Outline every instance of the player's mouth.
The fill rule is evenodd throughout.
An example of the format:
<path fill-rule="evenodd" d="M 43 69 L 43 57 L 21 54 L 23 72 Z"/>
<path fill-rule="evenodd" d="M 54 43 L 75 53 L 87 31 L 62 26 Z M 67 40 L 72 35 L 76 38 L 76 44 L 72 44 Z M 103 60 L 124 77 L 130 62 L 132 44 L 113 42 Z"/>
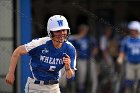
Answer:
<path fill-rule="evenodd" d="M 54 37 L 56 38 L 55 42 L 56 41 L 60 43 L 63 43 L 65 40 L 67 36 L 68 35 L 55 35 Z"/>

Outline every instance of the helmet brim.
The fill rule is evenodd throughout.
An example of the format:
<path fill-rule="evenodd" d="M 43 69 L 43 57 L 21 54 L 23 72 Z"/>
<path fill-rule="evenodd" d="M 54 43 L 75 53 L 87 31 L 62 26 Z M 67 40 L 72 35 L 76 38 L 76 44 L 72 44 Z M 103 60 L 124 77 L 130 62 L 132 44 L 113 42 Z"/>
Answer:
<path fill-rule="evenodd" d="M 70 30 L 70 28 L 66 26 L 67 27 L 62 26 L 64 27 L 59 27 L 51 29 L 49 30 L 52 31 L 56 31 L 65 29 Z"/>

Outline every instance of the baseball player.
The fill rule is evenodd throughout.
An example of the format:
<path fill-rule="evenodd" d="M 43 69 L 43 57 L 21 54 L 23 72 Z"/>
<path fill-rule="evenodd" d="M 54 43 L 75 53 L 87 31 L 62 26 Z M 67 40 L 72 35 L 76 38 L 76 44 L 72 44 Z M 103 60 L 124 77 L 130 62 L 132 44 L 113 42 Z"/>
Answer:
<path fill-rule="evenodd" d="M 140 87 L 140 35 L 139 37 L 140 29 L 140 23 L 137 21 L 133 21 L 128 24 L 128 28 L 130 31 L 130 36 L 128 36 L 125 38 L 124 39 L 121 44 L 120 54 L 119 55 L 117 60 L 119 64 L 122 64 L 125 57 L 126 59 L 126 75 L 125 80 L 126 78 L 125 83 L 126 87 L 125 89 L 125 93 L 134 93 L 133 91 L 134 87 L 133 89 L 134 85 L 134 81 L 135 81 L 137 77 L 138 81 L 138 87 Z M 139 93 L 140 93 L 140 91 L 138 92 Z"/>
<path fill-rule="evenodd" d="M 92 88 L 92 93 L 96 93 L 97 83 L 97 78 L 95 65 L 97 65 L 93 61 L 94 58 L 97 53 L 97 44 L 95 38 L 91 38 L 88 32 L 89 32 L 89 26 L 85 24 L 82 24 L 78 26 L 78 34 L 70 37 L 69 39 L 73 44 L 75 47 L 77 51 L 78 56 L 77 57 L 77 68 L 79 69 L 77 73 L 77 77 L 78 89 L 79 92 L 77 93 L 84 93 L 86 92 L 86 88 L 85 84 L 87 79 L 86 75 L 89 70 L 90 72 L 90 74 L 93 85 L 91 86 Z M 90 64 L 87 63 L 90 62 Z M 89 65 L 91 66 L 88 66 Z"/>
<path fill-rule="evenodd" d="M 50 37 L 45 37 L 37 39 L 35 39 L 28 43 L 20 46 L 16 48 L 11 57 L 11 61 L 9 71 L 7 74 L 6 78 L 6 82 L 11 85 L 13 84 L 14 80 L 14 74 L 16 66 L 17 63 L 20 56 L 27 53 L 30 55 L 31 59 L 29 64 L 30 66 L 31 75 L 28 78 L 25 88 L 25 92 L 28 93 L 60 93 L 59 84 L 59 73 L 62 68 L 65 67 L 65 70 L 67 78 L 69 79 L 73 77 L 75 73 L 74 71 L 76 70 L 76 51 L 74 46 L 68 41 L 67 42 L 68 37 L 70 34 L 70 29 L 68 25 L 68 23 L 65 17 L 61 15 L 55 15 L 51 17 L 50 17 L 48 21 L 47 27 L 48 35 Z"/>

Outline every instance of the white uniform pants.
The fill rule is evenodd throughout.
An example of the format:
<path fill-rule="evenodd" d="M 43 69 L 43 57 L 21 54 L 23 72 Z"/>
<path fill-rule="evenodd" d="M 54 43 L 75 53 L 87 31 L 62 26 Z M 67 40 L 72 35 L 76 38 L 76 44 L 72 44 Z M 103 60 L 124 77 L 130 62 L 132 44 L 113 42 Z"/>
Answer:
<path fill-rule="evenodd" d="M 90 77 L 92 81 L 92 88 L 91 93 L 96 93 L 98 84 L 97 73 L 96 66 L 95 62 L 90 62 L 90 71 L 91 69 L 90 74 L 91 77 Z"/>
<path fill-rule="evenodd" d="M 78 79 L 78 84 L 79 88 L 84 88 L 85 87 L 84 84 L 85 84 L 87 71 L 89 71 L 90 69 L 90 78 L 92 81 L 91 80 L 92 84 L 92 86 L 91 89 L 92 87 L 91 93 L 96 93 L 98 82 L 97 76 L 96 65 L 94 62 L 90 62 L 89 66 L 90 65 L 89 67 L 91 68 L 88 70 L 87 66 L 88 62 L 87 64 L 88 60 L 84 60 L 78 59 L 77 62 L 77 67 L 78 71 L 77 75 Z"/>
<path fill-rule="evenodd" d="M 135 80 L 137 76 L 138 81 L 139 79 L 140 81 L 140 64 L 135 64 L 127 63 L 126 66 L 126 79 L 131 80 Z"/>
<path fill-rule="evenodd" d="M 59 84 L 48 85 L 34 84 L 34 82 L 35 80 L 29 77 L 28 78 L 25 88 L 25 93 L 60 93 L 60 91 Z"/>
<path fill-rule="evenodd" d="M 83 88 L 84 88 L 84 84 L 86 80 L 87 66 L 87 60 L 82 60 L 78 59 L 77 62 L 77 66 L 78 72 L 77 70 L 78 74 L 77 72 L 78 81 L 78 84 L 80 89 Z"/>

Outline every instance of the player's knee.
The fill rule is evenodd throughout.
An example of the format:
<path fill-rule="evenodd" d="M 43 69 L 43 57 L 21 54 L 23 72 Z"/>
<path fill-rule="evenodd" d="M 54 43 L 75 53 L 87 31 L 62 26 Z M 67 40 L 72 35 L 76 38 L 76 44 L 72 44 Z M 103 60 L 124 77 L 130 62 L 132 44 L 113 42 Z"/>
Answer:
<path fill-rule="evenodd" d="M 126 87 L 133 87 L 134 83 L 134 80 L 125 80 L 125 83 Z"/>

